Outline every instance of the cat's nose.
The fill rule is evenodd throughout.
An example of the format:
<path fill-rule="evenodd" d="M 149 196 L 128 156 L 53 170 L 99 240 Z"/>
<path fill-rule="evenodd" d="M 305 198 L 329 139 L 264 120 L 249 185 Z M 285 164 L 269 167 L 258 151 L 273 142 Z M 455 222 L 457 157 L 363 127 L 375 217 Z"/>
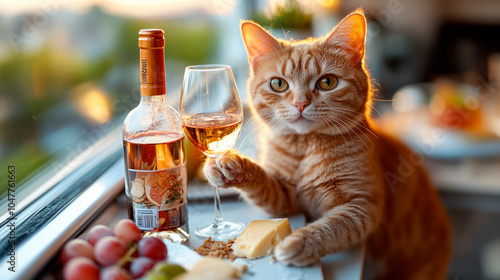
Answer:
<path fill-rule="evenodd" d="M 301 114 L 304 111 L 305 107 L 306 107 L 312 103 L 307 101 L 303 101 L 301 102 L 293 102 L 292 105 L 296 106 L 300 112 Z"/>

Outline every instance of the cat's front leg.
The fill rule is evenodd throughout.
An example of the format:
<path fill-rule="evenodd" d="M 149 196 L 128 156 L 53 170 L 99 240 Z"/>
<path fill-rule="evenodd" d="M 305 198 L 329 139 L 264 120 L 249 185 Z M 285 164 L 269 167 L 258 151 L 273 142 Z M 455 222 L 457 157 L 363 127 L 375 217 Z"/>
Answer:
<path fill-rule="evenodd" d="M 298 212 L 299 208 L 295 200 L 295 188 L 282 182 L 250 159 L 239 154 L 233 151 L 230 151 L 216 159 L 209 159 L 204 166 L 204 173 L 208 181 L 211 185 L 224 188 L 227 187 L 235 187 L 249 200 L 269 213 L 274 215 L 283 216 L 290 215 Z"/>
<path fill-rule="evenodd" d="M 378 208 L 368 199 L 359 198 L 354 201 L 335 207 L 318 220 L 301 228 L 294 230 L 292 234 L 283 240 L 278 246 L 275 252 L 276 259 L 287 265 L 305 266 L 320 260 L 320 258 L 328 254 L 338 252 L 355 246 L 363 242 L 366 238 L 374 229 L 378 222 L 379 211 L 375 210 Z"/>

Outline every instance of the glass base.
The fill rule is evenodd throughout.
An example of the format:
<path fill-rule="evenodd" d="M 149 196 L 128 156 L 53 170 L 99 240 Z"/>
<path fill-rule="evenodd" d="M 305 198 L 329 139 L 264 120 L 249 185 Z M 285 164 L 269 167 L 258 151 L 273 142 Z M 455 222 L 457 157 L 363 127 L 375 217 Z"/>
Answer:
<path fill-rule="evenodd" d="M 145 232 L 141 235 L 144 237 L 148 237 L 150 236 L 158 238 L 162 240 L 164 240 L 176 243 L 181 244 L 187 241 L 189 237 L 189 233 L 181 228 L 176 228 L 176 229 L 160 231 L 151 231 Z"/>
<path fill-rule="evenodd" d="M 200 228 L 195 231 L 195 235 L 201 238 L 205 238 L 212 237 L 212 240 L 226 240 L 234 237 L 239 235 L 245 228 L 245 224 L 241 223 L 236 223 L 225 221 L 223 221 L 216 225 L 213 223 L 206 227 Z"/>

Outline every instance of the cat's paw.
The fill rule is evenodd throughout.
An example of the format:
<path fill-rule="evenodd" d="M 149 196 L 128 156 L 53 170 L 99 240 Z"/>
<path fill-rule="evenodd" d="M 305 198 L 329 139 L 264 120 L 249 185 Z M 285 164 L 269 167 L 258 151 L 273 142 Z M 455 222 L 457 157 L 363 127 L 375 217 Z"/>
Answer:
<path fill-rule="evenodd" d="M 228 187 L 233 186 L 239 184 L 243 185 L 247 185 L 248 181 L 244 175 L 243 164 L 243 159 L 237 154 L 233 152 L 229 152 L 214 160 L 210 158 L 207 162 L 204 167 L 204 173 L 206 178 L 211 185 L 219 187 Z"/>
<path fill-rule="evenodd" d="M 319 260 L 320 258 L 318 251 L 319 248 L 315 248 L 312 244 L 308 244 L 308 237 L 305 231 L 298 228 L 294 233 L 284 239 L 278 246 L 275 251 L 275 255 L 276 259 L 286 265 L 305 266 L 315 262 Z"/>
<path fill-rule="evenodd" d="M 225 187 L 226 184 L 224 175 L 219 171 L 215 163 L 215 159 L 209 158 L 205 164 L 203 170 L 206 179 L 209 183 L 211 185 L 215 187 Z"/>

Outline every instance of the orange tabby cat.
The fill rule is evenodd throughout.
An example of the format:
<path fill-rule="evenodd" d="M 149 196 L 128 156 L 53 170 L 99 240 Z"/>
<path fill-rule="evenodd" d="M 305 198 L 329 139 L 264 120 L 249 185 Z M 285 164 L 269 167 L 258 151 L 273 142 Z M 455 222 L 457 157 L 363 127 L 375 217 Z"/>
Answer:
<path fill-rule="evenodd" d="M 221 187 L 237 187 L 246 198 L 274 215 L 284 216 L 303 211 L 313 222 L 296 230 L 279 245 L 275 253 L 276 258 L 283 263 L 303 266 L 318 260 L 324 255 L 340 251 L 365 242 L 369 267 L 365 267 L 365 277 L 381 279 L 445 279 L 450 256 L 450 230 L 446 215 L 438 197 L 424 169 L 420 166 L 421 158 L 399 142 L 378 131 L 369 118 L 371 92 L 370 79 L 364 64 L 366 21 L 362 11 L 358 10 L 347 16 L 327 37 L 309 41 L 293 42 L 277 40 L 253 22 L 242 22 L 241 29 L 250 64 L 251 74 L 248 85 L 252 110 L 270 129 L 262 166 L 234 151 L 207 162 L 204 171 L 209 183 Z"/>

